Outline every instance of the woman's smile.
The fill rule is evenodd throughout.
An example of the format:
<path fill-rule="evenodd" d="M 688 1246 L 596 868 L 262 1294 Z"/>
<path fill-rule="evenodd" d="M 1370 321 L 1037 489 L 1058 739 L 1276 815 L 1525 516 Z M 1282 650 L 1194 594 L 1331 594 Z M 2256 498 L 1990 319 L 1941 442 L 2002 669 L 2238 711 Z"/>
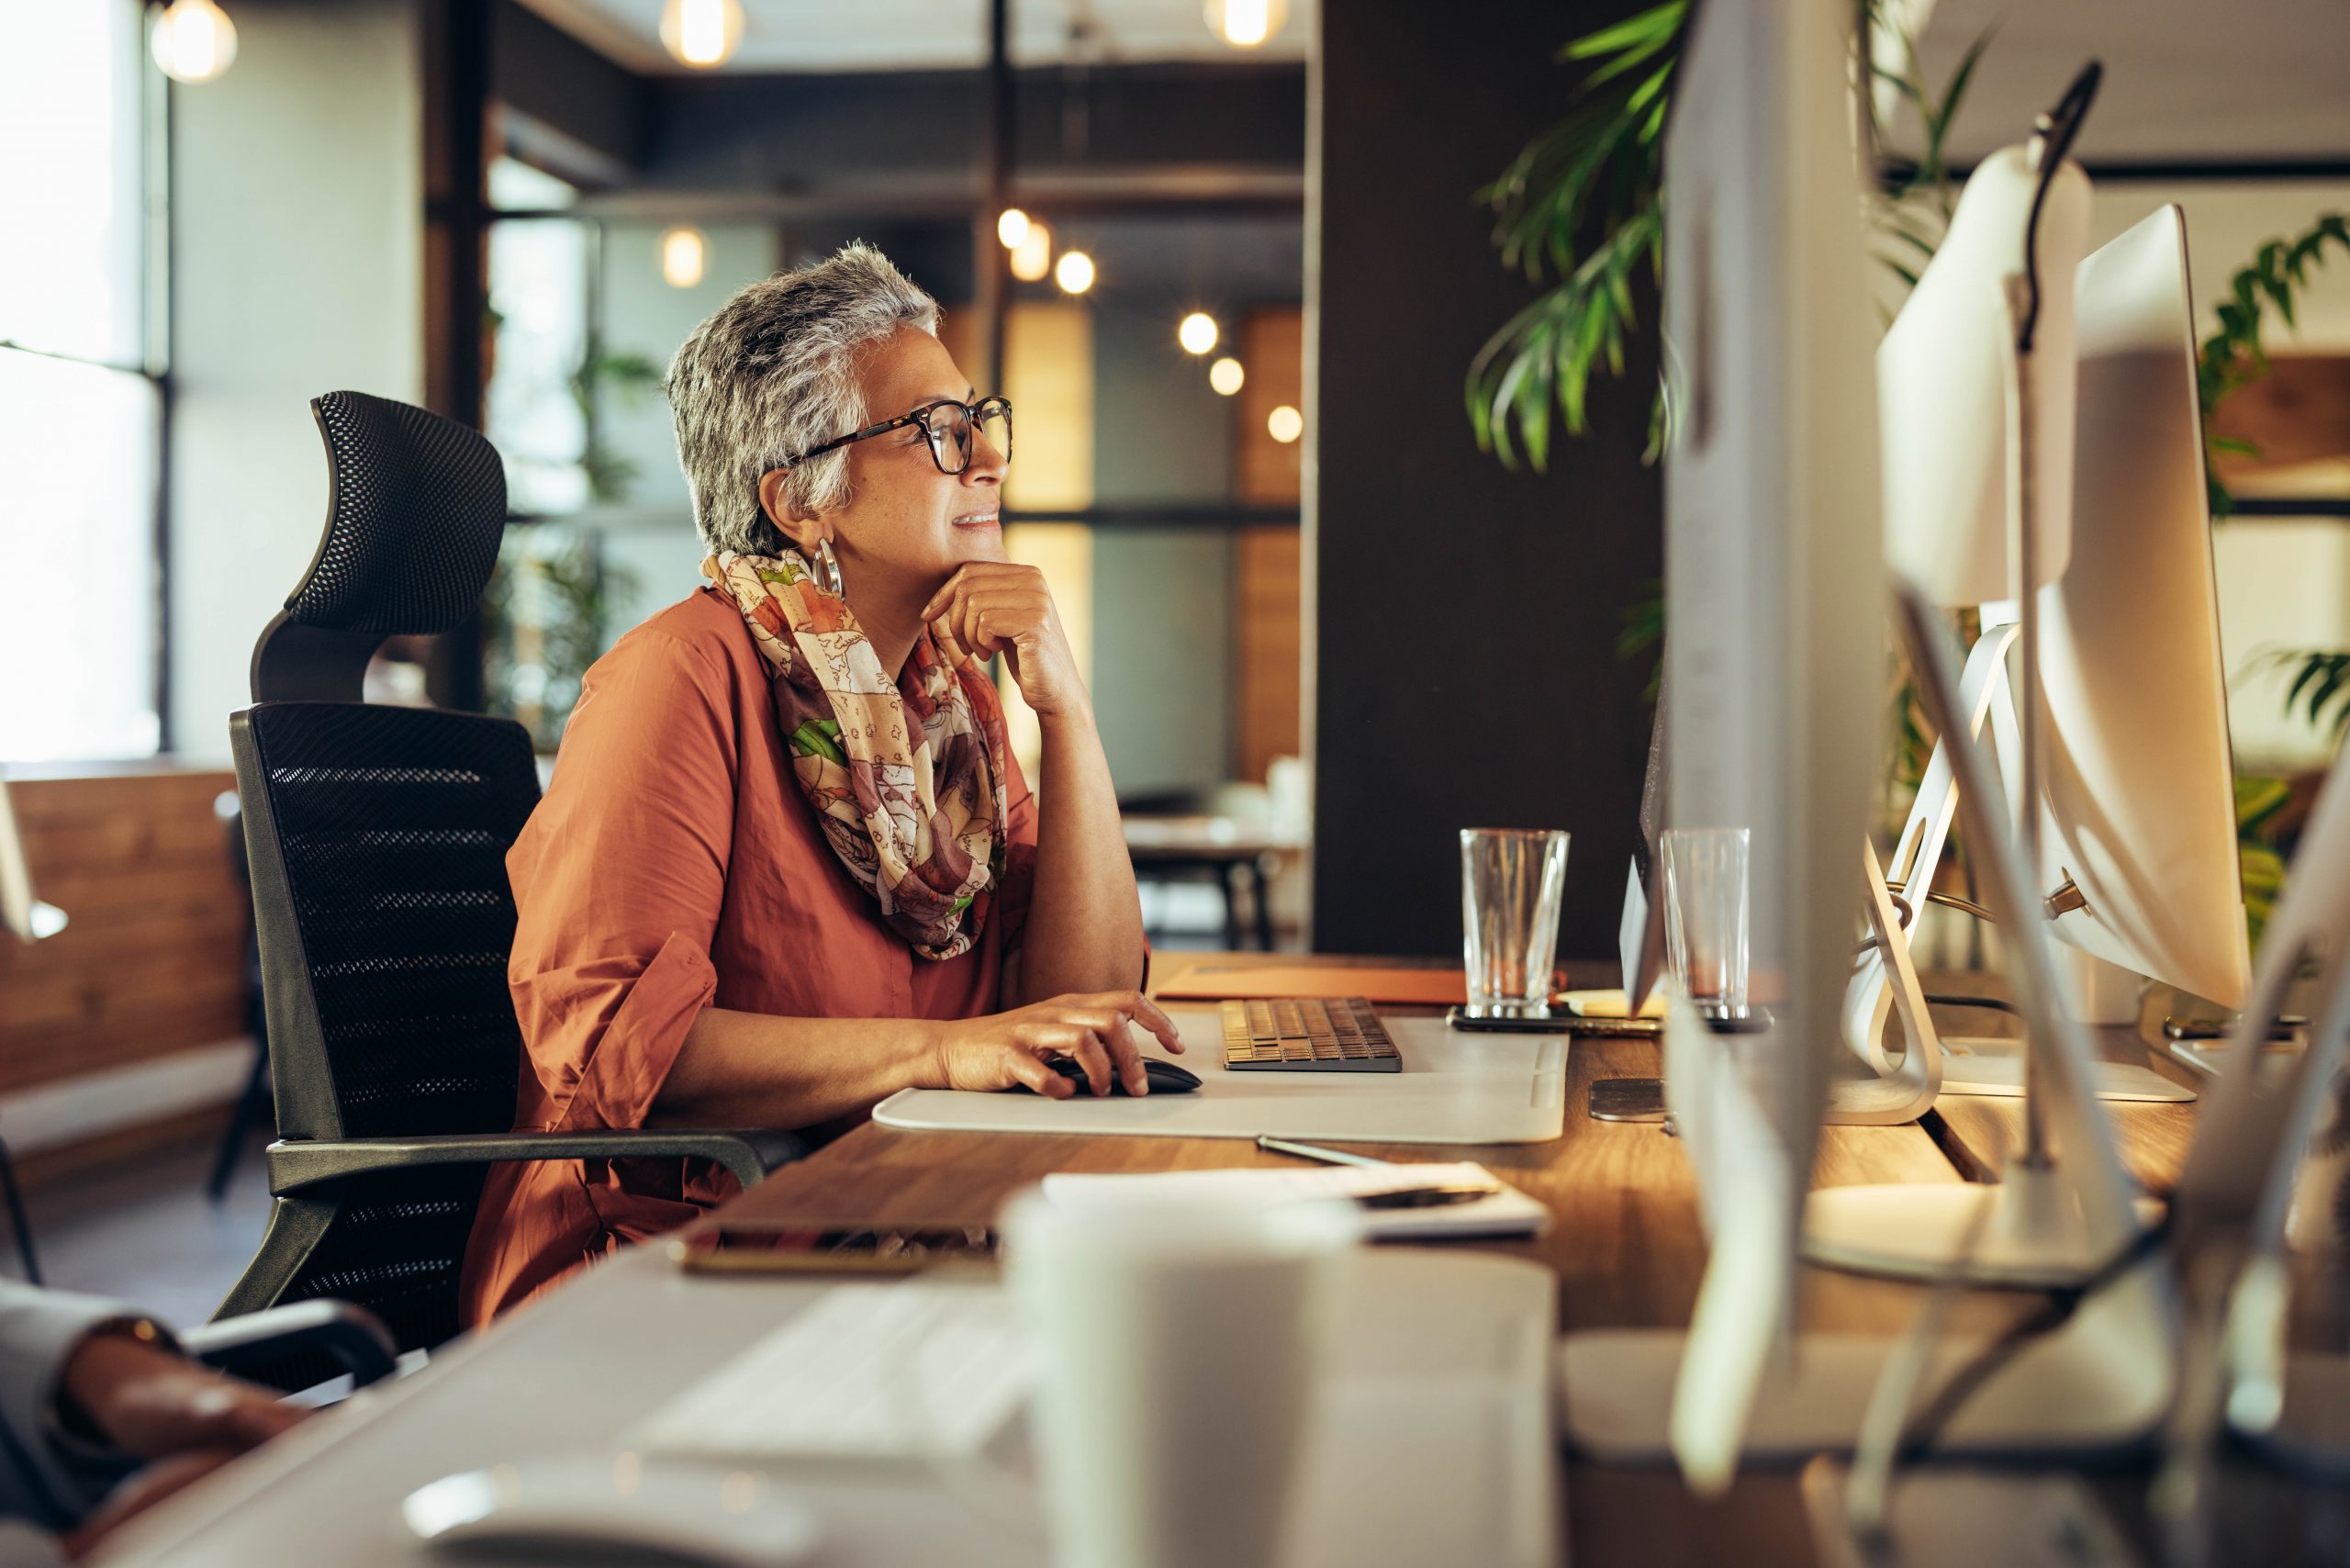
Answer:
<path fill-rule="evenodd" d="M 971 530 L 996 530 L 1000 524 L 1000 514 L 997 509 L 991 508 L 983 511 L 975 511 L 953 518 L 950 522 L 955 528 Z"/>

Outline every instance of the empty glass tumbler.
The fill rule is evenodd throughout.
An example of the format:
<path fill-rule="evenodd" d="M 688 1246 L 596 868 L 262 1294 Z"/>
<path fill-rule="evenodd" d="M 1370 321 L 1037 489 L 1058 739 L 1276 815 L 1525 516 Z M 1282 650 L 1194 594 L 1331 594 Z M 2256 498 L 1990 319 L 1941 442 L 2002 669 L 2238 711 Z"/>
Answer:
<path fill-rule="evenodd" d="M 1507 1013 L 1539 1011 L 1547 1005 L 1553 968 L 1569 834 L 1562 831 L 1464 828 L 1460 834 L 1467 1001 L 1473 1010 Z"/>
<path fill-rule="evenodd" d="M 1744 828 L 1668 829 L 1662 838 L 1669 965 L 1694 1005 L 1707 1017 L 1742 1020 L 1748 1014 L 1749 951 L 1749 830 Z"/>

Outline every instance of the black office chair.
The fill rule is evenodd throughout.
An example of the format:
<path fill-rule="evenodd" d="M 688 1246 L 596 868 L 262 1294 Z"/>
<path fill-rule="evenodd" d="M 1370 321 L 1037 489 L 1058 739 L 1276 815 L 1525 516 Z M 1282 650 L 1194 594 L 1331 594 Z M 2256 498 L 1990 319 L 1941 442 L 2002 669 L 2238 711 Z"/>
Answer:
<path fill-rule="evenodd" d="M 440 633 L 472 616 L 496 558 L 506 510 L 500 459 L 478 433 L 411 406 L 340 391 L 312 402 L 331 467 L 330 513 L 316 560 L 254 649 L 252 706 L 229 721 L 255 909 L 279 1137 L 267 1149 L 274 1213 L 261 1249 L 220 1309 L 222 1316 L 319 1295 L 359 1302 L 385 1320 L 401 1350 L 437 1346 L 458 1331 L 458 1272 L 488 1162 L 523 1159 L 694 1157 L 719 1162 L 746 1186 L 804 1148 L 790 1134 L 751 1131 L 513 1132 L 521 1042 L 505 977 L 517 917 L 503 858 L 539 796 L 532 743 L 519 723 L 474 714 L 365 704 L 359 700 L 366 660 L 386 635 Z M 263 1376 L 284 1387 L 302 1386 L 325 1370 L 312 1364 Z"/>

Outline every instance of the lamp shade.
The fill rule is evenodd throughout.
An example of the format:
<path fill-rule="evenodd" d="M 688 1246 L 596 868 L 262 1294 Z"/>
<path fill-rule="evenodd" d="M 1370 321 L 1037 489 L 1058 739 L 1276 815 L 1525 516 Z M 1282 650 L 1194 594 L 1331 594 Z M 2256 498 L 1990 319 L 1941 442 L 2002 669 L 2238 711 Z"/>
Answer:
<path fill-rule="evenodd" d="M 2075 275 L 2087 248 L 2090 182 L 2076 163 L 2066 161 L 2049 185 L 2035 237 L 2040 304 L 2028 368 L 2039 560 L 2028 575 L 2009 557 L 2008 357 L 2014 334 L 2005 280 L 2024 271 L 2024 244 L 2040 174 L 2026 148 L 2018 145 L 1986 158 L 1966 184 L 1942 243 L 1877 351 L 1879 435 L 1887 563 L 1938 604 L 1968 606 L 2017 599 L 2027 577 L 2035 588 L 2061 577 L 2070 555 L 2076 378 Z"/>

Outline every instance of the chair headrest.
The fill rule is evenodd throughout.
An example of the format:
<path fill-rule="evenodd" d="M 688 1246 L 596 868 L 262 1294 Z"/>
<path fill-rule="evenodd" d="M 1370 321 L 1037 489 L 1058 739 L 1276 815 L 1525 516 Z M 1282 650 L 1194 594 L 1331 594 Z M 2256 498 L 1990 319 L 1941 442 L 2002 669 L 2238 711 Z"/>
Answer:
<path fill-rule="evenodd" d="M 329 517 L 316 558 L 285 604 L 289 620 L 305 627 L 386 635 L 442 633 L 474 614 L 496 559 L 507 511 L 503 464 L 480 432 L 416 407 L 353 391 L 335 391 L 313 399 L 311 406 L 327 448 L 331 478 Z"/>
<path fill-rule="evenodd" d="M 282 611 L 263 629 L 252 654 L 252 688 L 255 700 L 359 701 L 367 661 L 386 636 L 439 634 L 464 622 L 475 613 L 497 558 L 507 510 L 503 466 L 493 446 L 476 431 L 408 404 L 352 391 L 335 391 L 312 400 L 311 407 L 327 448 L 330 483 L 329 516 L 316 555 Z"/>

